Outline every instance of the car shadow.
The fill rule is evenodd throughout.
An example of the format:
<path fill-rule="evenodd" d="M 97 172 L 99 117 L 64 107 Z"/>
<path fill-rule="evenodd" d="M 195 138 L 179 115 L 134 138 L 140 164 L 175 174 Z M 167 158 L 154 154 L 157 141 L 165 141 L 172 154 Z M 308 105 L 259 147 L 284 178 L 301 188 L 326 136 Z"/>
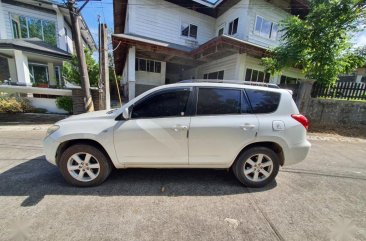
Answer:
<path fill-rule="evenodd" d="M 45 160 L 43 155 L 18 165 L 0 174 L 0 196 L 27 196 L 20 206 L 31 206 L 35 205 L 42 200 L 45 195 L 79 195 L 102 196 L 215 196 L 241 194 L 266 191 L 277 186 L 276 182 L 274 182 L 264 188 L 253 189 L 245 187 L 238 182 L 232 173 L 225 170 L 199 169 L 134 169 L 114 170 L 106 181 L 101 186 L 86 188 L 80 188 L 71 186 L 66 183 L 59 171 L 58 168 L 50 164 Z"/>

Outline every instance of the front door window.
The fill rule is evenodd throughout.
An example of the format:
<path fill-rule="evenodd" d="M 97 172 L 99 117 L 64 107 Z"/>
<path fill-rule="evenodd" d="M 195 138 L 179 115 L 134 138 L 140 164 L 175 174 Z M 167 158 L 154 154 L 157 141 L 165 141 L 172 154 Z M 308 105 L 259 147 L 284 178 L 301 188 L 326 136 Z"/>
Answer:
<path fill-rule="evenodd" d="M 146 118 L 153 118 L 174 117 L 178 117 L 186 115 L 187 106 L 190 93 L 190 88 L 179 88 L 181 89 L 167 90 L 163 91 L 146 98 L 142 101 L 133 107 L 132 116 L 133 119 Z"/>

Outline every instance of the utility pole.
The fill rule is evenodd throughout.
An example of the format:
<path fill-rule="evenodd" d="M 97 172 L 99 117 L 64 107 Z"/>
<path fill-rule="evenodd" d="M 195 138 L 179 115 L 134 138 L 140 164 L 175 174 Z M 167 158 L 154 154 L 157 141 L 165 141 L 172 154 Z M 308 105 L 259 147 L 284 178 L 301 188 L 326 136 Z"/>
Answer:
<path fill-rule="evenodd" d="M 86 1 L 78 11 L 75 5 L 76 0 L 67 0 L 67 5 L 70 12 L 70 15 L 73 35 L 76 53 L 78 58 L 79 66 L 81 81 L 81 87 L 84 94 L 84 103 L 85 111 L 90 112 L 94 111 L 94 107 L 90 91 L 90 86 L 89 77 L 87 69 L 86 60 L 83 46 L 81 38 L 80 27 L 80 12 L 85 5 L 90 1 L 86 0 Z"/>
<path fill-rule="evenodd" d="M 100 109 L 110 109 L 110 87 L 109 82 L 108 49 L 107 28 L 107 24 L 99 24 L 99 35 L 100 33 L 99 41 L 100 39 L 99 47 L 100 75 L 99 89 L 100 99 Z"/>

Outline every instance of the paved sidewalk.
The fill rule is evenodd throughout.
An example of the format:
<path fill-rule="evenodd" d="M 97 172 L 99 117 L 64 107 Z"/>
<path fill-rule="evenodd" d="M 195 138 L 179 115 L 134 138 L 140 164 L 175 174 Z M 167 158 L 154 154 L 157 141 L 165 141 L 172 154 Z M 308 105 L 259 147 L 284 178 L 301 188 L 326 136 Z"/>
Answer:
<path fill-rule="evenodd" d="M 66 185 L 57 168 L 47 163 L 43 157 L 42 140 L 48 125 L 15 125 L 13 126 L 0 126 L 0 240 L 292 240 L 366 240 L 366 158 L 366 140 L 322 134 L 310 134 L 309 138 L 313 145 L 311 152 L 307 160 L 296 165 L 282 168 L 275 184 L 263 189 L 251 189 L 241 186 L 230 172 L 219 170 L 162 170 L 134 169 L 114 171 L 105 184 L 94 188 L 77 188 Z"/>

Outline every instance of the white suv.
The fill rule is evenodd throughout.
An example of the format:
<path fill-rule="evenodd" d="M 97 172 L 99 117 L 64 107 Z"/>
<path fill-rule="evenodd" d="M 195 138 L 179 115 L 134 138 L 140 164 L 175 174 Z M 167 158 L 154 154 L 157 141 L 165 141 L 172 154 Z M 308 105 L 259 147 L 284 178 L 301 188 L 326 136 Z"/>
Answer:
<path fill-rule="evenodd" d="M 132 100 L 119 109 L 110 111 L 99 111 L 70 117 L 49 128 L 47 136 L 44 141 L 46 157 L 49 162 L 58 166 L 66 181 L 77 186 L 95 186 L 106 180 L 113 167 L 118 168 L 206 168 L 225 169 L 230 168 L 241 183 L 250 187 L 262 187 L 274 180 L 281 166 L 296 163 L 305 159 L 310 149 L 310 144 L 306 139 L 308 121 L 304 116 L 300 115 L 291 95 L 287 90 L 235 84 L 213 83 L 180 83 L 161 86 L 148 91 Z"/>

